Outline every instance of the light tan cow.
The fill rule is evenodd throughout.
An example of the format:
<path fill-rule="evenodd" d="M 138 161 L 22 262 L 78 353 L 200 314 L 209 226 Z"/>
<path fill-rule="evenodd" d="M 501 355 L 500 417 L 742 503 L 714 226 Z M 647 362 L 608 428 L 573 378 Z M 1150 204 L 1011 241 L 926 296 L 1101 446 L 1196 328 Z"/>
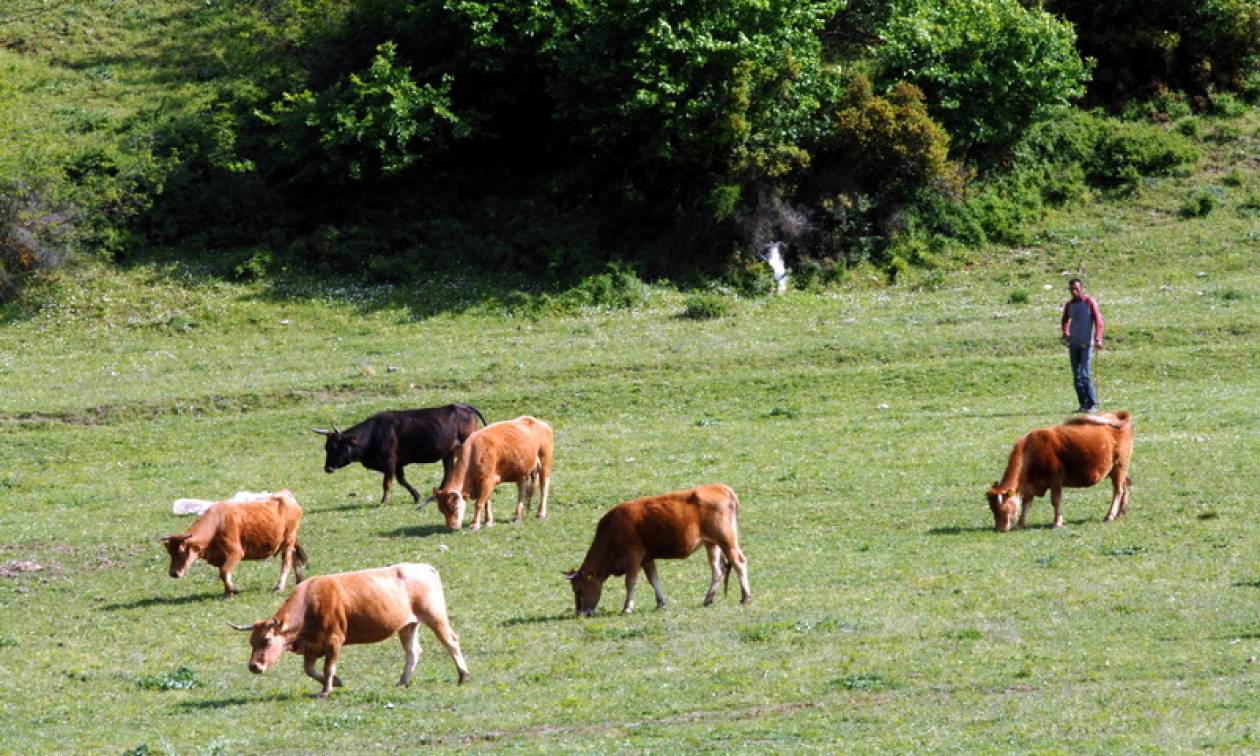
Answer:
<path fill-rule="evenodd" d="M 541 483 L 541 497 L 536 517 L 545 519 L 552 465 L 553 447 L 553 431 L 548 423 L 530 416 L 523 416 L 512 420 L 493 423 L 473 433 L 461 447 L 458 460 L 446 485 L 432 491 L 439 510 L 452 530 L 461 529 L 466 507 L 466 497 L 473 497 L 476 503 L 471 525 L 472 530 L 495 524 L 490 502 L 494 488 L 501 483 L 514 482 L 519 486 L 514 521 L 519 524 L 536 487 Z"/>

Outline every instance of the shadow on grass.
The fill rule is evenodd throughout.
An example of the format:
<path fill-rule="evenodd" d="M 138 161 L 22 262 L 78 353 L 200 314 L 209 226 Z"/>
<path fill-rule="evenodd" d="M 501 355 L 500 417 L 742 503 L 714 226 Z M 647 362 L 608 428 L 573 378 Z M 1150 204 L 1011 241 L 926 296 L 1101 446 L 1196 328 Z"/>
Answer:
<path fill-rule="evenodd" d="M 427 537 L 433 535 L 438 535 L 452 532 L 443 524 L 430 524 L 424 525 L 408 526 L 396 529 L 392 531 L 385 531 L 377 534 L 383 537 Z"/>
<path fill-rule="evenodd" d="M 573 620 L 577 618 L 573 612 L 568 613 L 527 617 L 517 617 L 508 619 L 501 623 L 501 627 L 511 627 L 521 625 L 525 625 L 547 623 L 559 621 Z"/>
<path fill-rule="evenodd" d="M 222 599 L 225 594 L 221 591 L 174 597 L 152 597 L 125 603 L 117 603 L 105 605 L 100 608 L 105 611 L 112 611 L 147 608 L 157 606 L 176 606 L 218 599 Z"/>
<path fill-rule="evenodd" d="M 1240 581 L 1232 583 L 1232 587 L 1241 587 L 1260 588 L 1260 579 L 1249 581 Z"/>
<path fill-rule="evenodd" d="M 305 696 L 289 694 L 278 694 L 253 697 L 240 696 L 202 701 L 190 701 L 178 703 L 173 706 L 173 710 L 184 713 L 191 713 L 196 711 L 226 709 L 230 707 L 277 702 L 286 702 L 307 700 L 316 696 Z"/>
<path fill-rule="evenodd" d="M 958 535 L 968 533 L 994 532 L 993 525 L 975 526 L 959 526 L 940 526 L 932 528 L 927 531 L 927 535 Z M 1036 523 L 1025 526 L 1022 530 L 1053 530 L 1053 523 Z M 1072 520 L 1065 520 L 1065 525 L 1080 526 L 1090 522 L 1089 518 L 1081 518 Z M 1010 533 L 1018 532 L 1021 528 L 1013 528 Z"/>
<path fill-rule="evenodd" d="M 366 500 L 362 503 L 349 503 L 335 506 L 316 508 L 308 508 L 304 507 L 305 511 L 312 514 L 317 513 L 330 513 L 369 509 L 376 509 L 386 505 L 381 505 L 374 501 Z"/>

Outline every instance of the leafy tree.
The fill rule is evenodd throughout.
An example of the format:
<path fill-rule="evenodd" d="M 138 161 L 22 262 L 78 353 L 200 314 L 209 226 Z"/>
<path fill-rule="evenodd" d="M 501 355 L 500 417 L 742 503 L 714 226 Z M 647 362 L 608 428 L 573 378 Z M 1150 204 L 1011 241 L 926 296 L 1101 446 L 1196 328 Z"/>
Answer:
<path fill-rule="evenodd" d="M 885 87 L 903 79 L 917 85 L 926 95 L 931 113 L 951 134 L 955 151 L 973 158 L 1001 151 L 1013 144 L 1031 124 L 1083 94 L 1088 68 L 1075 49 L 1075 35 L 1070 25 L 1038 9 L 1026 9 L 1016 0 L 922 0 L 907 13 L 893 18 L 883 30 L 884 44 L 878 49 L 879 83 Z"/>

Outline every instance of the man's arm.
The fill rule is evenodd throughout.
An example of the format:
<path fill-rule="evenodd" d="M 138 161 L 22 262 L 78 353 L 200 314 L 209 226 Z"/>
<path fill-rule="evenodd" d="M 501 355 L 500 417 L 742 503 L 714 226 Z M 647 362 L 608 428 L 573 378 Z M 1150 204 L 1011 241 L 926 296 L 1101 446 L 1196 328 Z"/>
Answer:
<path fill-rule="evenodd" d="M 1065 340 L 1069 338 L 1069 332 L 1070 310 L 1071 300 L 1064 304 L 1061 322 L 1061 326 L 1062 336 Z"/>
<path fill-rule="evenodd" d="M 1091 297 L 1089 300 L 1095 331 L 1094 338 L 1096 346 L 1101 347 L 1102 346 L 1104 330 L 1104 322 L 1099 308 L 1095 300 Z"/>

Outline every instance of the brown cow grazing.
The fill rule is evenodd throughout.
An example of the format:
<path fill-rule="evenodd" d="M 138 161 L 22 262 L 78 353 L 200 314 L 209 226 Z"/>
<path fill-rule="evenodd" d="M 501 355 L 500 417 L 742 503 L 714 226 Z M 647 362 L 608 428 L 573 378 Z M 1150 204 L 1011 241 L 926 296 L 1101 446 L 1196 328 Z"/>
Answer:
<path fill-rule="evenodd" d="M 251 632 L 250 642 L 252 650 L 248 669 L 258 675 L 273 665 L 285 650 L 303 655 L 306 674 L 324 685 L 318 697 L 325 698 L 343 682 L 335 675 L 337 662 L 342 646 L 381 642 L 397 632 L 403 647 L 406 662 L 398 686 L 408 686 L 421 652 L 417 632 L 420 622 L 428 626 L 454 659 L 461 685 L 470 677 L 455 633 L 450 626 L 442 584 L 437 570 L 432 565 L 400 563 L 388 567 L 315 577 L 299 585 L 271 618 L 248 625 L 229 624 L 236 629 Z M 324 657 L 323 674 L 315 670 L 316 659 Z"/>
<path fill-rule="evenodd" d="M 724 575 L 733 566 L 739 580 L 742 604 L 750 599 L 746 559 L 738 544 L 737 518 L 739 502 L 734 490 L 723 484 L 709 484 L 690 489 L 637 499 L 616 505 L 599 520 L 594 540 L 580 568 L 564 573 L 573 588 L 577 616 L 590 616 L 598 605 L 604 581 L 611 575 L 625 575 L 626 595 L 623 614 L 634 610 L 634 591 L 640 566 L 655 590 L 657 609 L 664 607 L 665 600 L 655 566 L 655 559 L 685 559 L 702 544 L 706 547 L 713 577 L 703 602 L 706 607 L 711 604 Z"/>
<path fill-rule="evenodd" d="M 1112 502 L 1104 521 L 1111 522 L 1127 511 L 1131 485 L 1128 473 L 1133 445 L 1133 430 L 1129 412 L 1073 417 L 1061 425 L 1030 431 L 1016 442 L 1002 480 L 993 484 L 986 495 L 995 520 L 995 529 L 1000 532 L 1009 531 L 1018 514 L 1018 527 L 1025 527 L 1027 514 L 1034 498 L 1050 490 L 1054 513 L 1054 528 L 1062 527 L 1061 499 L 1063 487 L 1085 488 L 1093 486 L 1106 477 L 1111 477 L 1113 492 Z"/>
<path fill-rule="evenodd" d="M 476 502 L 471 525 L 472 530 L 495 524 L 490 502 L 495 487 L 502 482 L 516 482 L 518 489 L 514 523 L 520 523 L 536 486 L 541 482 L 541 498 L 537 513 L 539 519 L 545 518 L 552 465 L 553 445 L 553 431 L 548 423 L 530 416 L 523 416 L 515 419 L 491 424 L 471 434 L 461 448 L 458 460 L 445 487 L 432 491 L 439 510 L 452 530 L 460 529 L 466 509 L 466 497 L 474 497 Z"/>
<path fill-rule="evenodd" d="M 217 502 L 204 512 L 184 533 L 161 538 L 170 555 L 169 575 L 174 578 L 182 577 L 199 557 L 218 568 L 227 597 L 240 592 L 232 580 L 232 572 L 242 560 L 262 560 L 280 554 L 282 558 L 281 574 L 274 591 L 284 590 L 290 570 L 295 568 L 297 583 L 303 580 L 302 568 L 307 564 L 307 556 L 296 538 L 303 513 L 301 507 L 288 490 L 281 490 L 264 498 L 247 502 Z"/>

